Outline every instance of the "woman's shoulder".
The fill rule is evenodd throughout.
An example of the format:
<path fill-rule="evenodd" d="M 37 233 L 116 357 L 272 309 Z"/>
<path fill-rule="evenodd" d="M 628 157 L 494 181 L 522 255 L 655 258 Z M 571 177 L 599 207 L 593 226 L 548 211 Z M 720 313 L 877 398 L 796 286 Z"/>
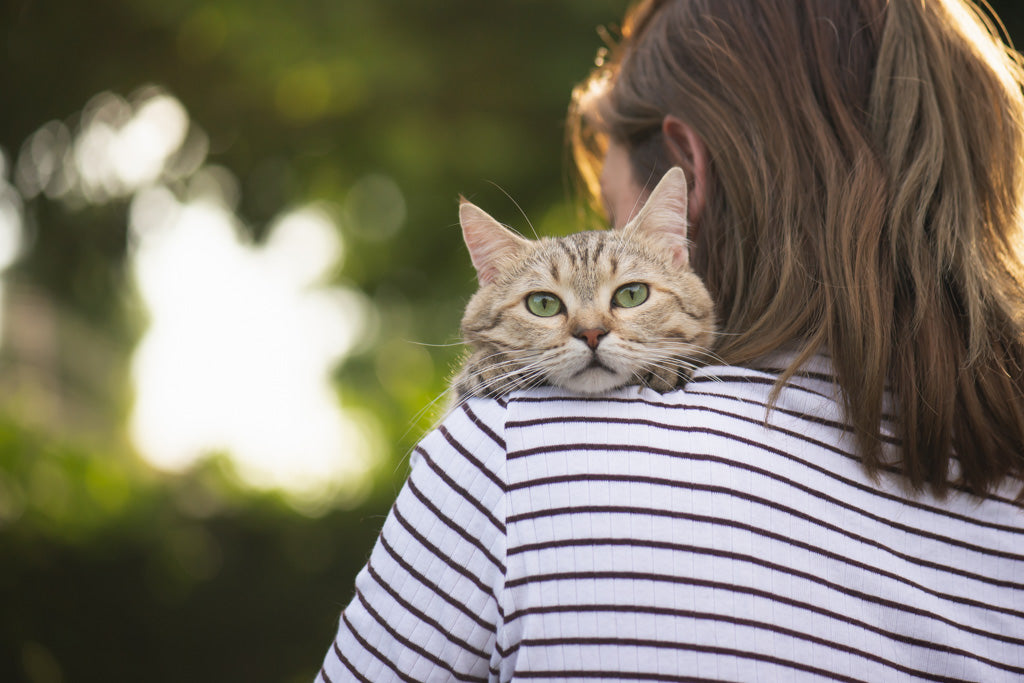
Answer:
<path fill-rule="evenodd" d="M 504 490 L 504 463 L 506 454 L 505 427 L 508 403 L 506 399 L 484 398 L 471 398 L 459 402 L 449 410 L 441 422 L 421 440 L 409 455 L 410 468 L 414 470 L 422 465 L 433 470 L 444 479 L 454 475 Z"/>
<path fill-rule="evenodd" d="M 841 456 L 842 468 L 859 469 L 844 417 L 841 398 L 827 359 L 816 358 L 787 375 L 788 360 L 780 356 L 747 366 L 708 366 L 696 371 L 688 383 L 678 390 L 662 394 L 642 386 L 630 386 L 590 396 L 554 387 L 539 387 L 516 391 L 499 398 L 474 398 L 459 404 L 417 450 L 448 454 L 456 465 L 469 465 L 503 487 L 539 469 L 549 469 L 568 459 L 583 469 L 566 469 L 580 474 L 600 470 L 605 459 L 610 466 L 619 460 L 616 453 L 635 462 L 651 459 L 652 467 L 668 458 L 674 463 L 698 454 L 708 462 L 725 457 L 749 467 L 772 469 L 794 461 L 789 454 L 822 451 Z"/>
<path fill-rule="evenodd" d="M 662 473 L 697 467 L 760 475 L 790 472 L 786 476 L 801 478 L 824 467 L 858 482 L 863 476 L 849 427 L 844 418 L 843 401 L 826 362 L 805 363 L 794 373 L 787 374 L 785 359 L 770 359 L 752 366 L 708 366 L 694 373 L 690 381 L 679 390 L 662 394 L 634 385 L 591 397 L 548 387 L 512 393 L 507 400 L 503 434 L 506 445 L 506 470 L 510 483 L 529 478 L 541 470 L 591 476 L 607 471 L 639 468 Z"/>
<path fill-rule="evenodd" d="M 583 421 L 648 425 L 654 420 L 674 416 L 674 421 L 713 422 L 716 417 L 756 418 L 759 423 L 771 422 L 773 413 L 784 418 L 811 420 L 815 424 L 843 424 L 842 400 L 839 387 L 827 357 L 816 356 L 801 364 L 795 372 L 787 373 L 791 358 L 780 354 L 745 366 L 711 365 L 698 369 L 685 385 L 673 392 L 659 393 L 642 386 L 627 386 L 613 391 L 592 395 L 575 393 L 554 387 L 540 387 L 514 392 L 504 399 L 494 402 L 496 407 L 507 411 L 506 424 L 512 427 L 564 424 Z"/>

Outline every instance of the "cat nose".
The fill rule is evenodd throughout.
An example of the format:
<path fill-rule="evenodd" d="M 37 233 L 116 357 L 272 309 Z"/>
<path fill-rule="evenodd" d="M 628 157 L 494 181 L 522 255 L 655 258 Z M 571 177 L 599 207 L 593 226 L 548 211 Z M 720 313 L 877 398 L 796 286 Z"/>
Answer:
<path fill-rule="evenodd" d="M 581 331 L 576 334 L 577 338 L 583 339 L 591 349 L 596 349 L 599 343 L 601 338 L 607 334 L 607 330 L 603 328 L 592 328 Z"/>

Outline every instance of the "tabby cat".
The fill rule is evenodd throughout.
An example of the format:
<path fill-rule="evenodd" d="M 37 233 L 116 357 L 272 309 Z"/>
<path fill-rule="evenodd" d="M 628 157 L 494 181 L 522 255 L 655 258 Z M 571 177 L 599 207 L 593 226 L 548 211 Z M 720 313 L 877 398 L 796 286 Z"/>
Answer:
<path fill-rule="evenodd" d="M 458 400 L 471 396 L 499 396 L 527 386 L 551 385 L 582 393 L 596 393 L 635 383 L 663 393 L 682 384 L 690 371 L 710 355 L 716 332 L 713 302 L 701 279 L 689 267 L 686 227 L 687 188 L 683 172 L 675 167 L 664 176 L 636 217 L 621 230 L 581 232 L 560 238 L 530 241 L 510 231 L 472 203 L 462 200 L 459 220 L 481 286 L 468 304 L 460 329 L 470 352 L 452 383 Z"/>

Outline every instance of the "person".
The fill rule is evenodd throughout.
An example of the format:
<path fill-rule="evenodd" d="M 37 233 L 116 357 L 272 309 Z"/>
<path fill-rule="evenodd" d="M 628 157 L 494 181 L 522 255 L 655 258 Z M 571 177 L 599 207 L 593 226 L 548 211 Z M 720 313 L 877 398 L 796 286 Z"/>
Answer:
<path fill-rule="evenodd" d="M 588 398 L 544 387 L 466 403 L 425 439 L 342 618 L 317 680 L 403 681 L 618 680 L 649 681 L 1004 681 L 1024 679 L 1024 205 L 1024 75 L 1020 58 L 1000 41 L 992 19 L 969 0 L 647 0 L 628 10 L 618 44 L 574 94 L 568 127 L 580 174 L 620 228 L 666 168 L 682 166 L 690 186 L 691 260 L 714 296 L 721 323 L 720 364 L 700 368 L 683 389 L 661 395 L 634 386 Z"/>

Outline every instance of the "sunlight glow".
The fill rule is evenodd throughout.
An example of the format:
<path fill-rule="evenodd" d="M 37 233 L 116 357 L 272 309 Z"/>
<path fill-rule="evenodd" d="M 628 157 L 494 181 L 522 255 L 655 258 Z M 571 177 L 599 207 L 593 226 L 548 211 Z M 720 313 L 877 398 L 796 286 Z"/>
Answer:
<path fill-rule="evenodd" d="M 22 205 L 20 196 L 16 189 L 8 183 L 7 177 L 9 165 L 5 153 L 0 148 L 0 274 L 16 261 L 21 252 L 23 223 L 22 218 Z M 0 279 L 0 344 L 4 338 L 3 321 L 4 283 Z"/>
<path fill-rule="evenodd" d="M 133 202 L 130 222 L 134 245 L 132 263 L 137 286 L 151 316 L 151 325 L 136 354 L 133 367 L 137 396 L 131 428 L 134 440 L 145 457 L 157 467 L 179 471 L 210 452 L 225 451 L 236 461 L 241 477 L 252 486 L 287 490 L 305 499 L 350 494 L 364 485 L 373 457 L 373 435 L 342 410 L 329 373 L 362 334 L 366 303 L 354 290 L 320 285 L 341 259 L 342 243 L 330 216 L 316 205 L 291 211 L 276 220 L 263 247 L 247 243 L 230 209 L 205 193 L 182 203 L 166 188 L 159 186 L 139 193 Z"/>
<path fill-rule="evenodd" d="M 951 0 L 941 0 L 940 4 L 950 16 L 974 49 L 990 66 L 1008 92 L 1019 92 L 1012 70 L 1006 68 L 1010 61 L 1007 50 L 1001 39 L 1001 25 L 997 23 L 998 19 L 994 14 L 990 15 L 983 11 Z"/>
<path fill-rule="evenodd" d="M 128 97 L 105 91 L 91 98 L 78 117 L 43 124 L 21 145 L 13 173 L 18 190 L 7 184 L 8 160 L 0 151 L 0 272 L 16 259 L 22 249 L 22 199 L 44 195 L 73 207 L 130 199 L 128 263 L 149 323 L 132 360 L 135 400 L 129 426 L 133 440 L 143 457 L 157 467 L 178 472 L 213 454 L 228 456 L 246 485 L 283 491 L 297 508 L 314 511 L 355 500 L 366 491 L 379 446 L 379 429 L 371 417 L 343 409 L 330 374 L 346 354 L 372 336 L 374 316 L 364 296 L 354 289 L 328 284 L 340 266 L 344 244 L 331 214 L 318 204 L 285 211 L 270 225 L 264 244 L 254 244 L 236 217 L 242 186 L 231 170 L 208 163 L 209 138 L 191 119 L 180 101 L 159 87 L 145 86 Z M 405 216 L 404 201 L 392 180 L 371 177 L 352 195 L 357 217 L 374 235 L 396 232 Z"/>

